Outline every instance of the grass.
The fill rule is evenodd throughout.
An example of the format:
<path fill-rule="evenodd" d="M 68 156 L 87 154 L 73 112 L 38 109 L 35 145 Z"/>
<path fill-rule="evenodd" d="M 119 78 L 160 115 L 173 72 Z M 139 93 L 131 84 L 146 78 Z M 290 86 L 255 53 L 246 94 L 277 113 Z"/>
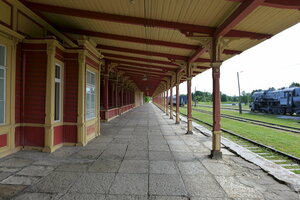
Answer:
<path fill-rule="evenodd" d="M 254 140 L 265 145 L 270 146 L 278 150 L 292 155 L 296 157 L 300 158 L 300 134 L 290 133 L 259 126 L 241 122 L 235 121 L 228 119 L 222 119 L 221 123 L 223 128 L 234 132 L 249 139 Z M 193 116 L 202 120 L 208 123 L 212 123 L 212 117 L 210 114 L 206 114 L 194 111 L 193 112 Z M 181 112 L 186 113 L 186 108 L 181 107 L 180 110 Z"/>
<path fill-rule="evenodd" d="M 265 122 L 274 123 L 279 125 L 283 125 L 298 128 L 300 128 L 300 124 L 298 120 L 288 119 L 281 119 L 276 117 L 278 116 L 274 115 L 265 114 L 253 113 L 247 113 L 239 114 L 239 113 L 235 111 L 225 110 L 221 110 L 221 113 L 238 117 L 244 117 L 242 118 L 257 120 Z M 212 108 L 199 107 L 199 109 L 208 111 L 212 111 Z"/>

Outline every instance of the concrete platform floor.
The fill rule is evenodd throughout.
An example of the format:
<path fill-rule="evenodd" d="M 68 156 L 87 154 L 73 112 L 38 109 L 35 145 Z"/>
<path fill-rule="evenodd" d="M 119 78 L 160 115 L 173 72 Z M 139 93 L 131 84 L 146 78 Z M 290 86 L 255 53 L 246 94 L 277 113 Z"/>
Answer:
<path fill-rule="evenodd" d="M 258 167 L 232 154 L 224 155 L 224 159 L 219 161 L 208 159 L 209 151 L 206 144 L 211 139 L 199 134 L 185 135 L 185 124 L 177 125 L 152 104 L 146 104 L 125 114 L 106 124 L 102 124 L 102 135 L 92 141 L 85 147 L 64 147 L 51 154 L 34 151 L 21 151 L 7 157 L 0 159 L 0 199 L 16 199 L 20 200 L 33 199 L 76 199 L 142 200 L 146 199 L 155 200 L 222 200 L 226 199 L 247 200 L 261 199 L 278 200 L 288 199 L 293 200 L 300 199 L 300 195 L 292 191 L 289 187 L 278 182 L 264 172 Z"/>

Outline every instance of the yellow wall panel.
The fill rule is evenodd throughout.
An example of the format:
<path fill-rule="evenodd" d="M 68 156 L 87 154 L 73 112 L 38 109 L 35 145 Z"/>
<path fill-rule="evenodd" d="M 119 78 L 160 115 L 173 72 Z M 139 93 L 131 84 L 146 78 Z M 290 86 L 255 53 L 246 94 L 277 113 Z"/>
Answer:
<path fill-rule="evenodd" d="M 20 12 L 18 14 L 18 25 L 17 30 L 22 33 L 32 37 L 42 37 L 44 36 L 44 32 L 43 27 L 24 14 Z"/>
<path fill-rule="evenodd" d="M 12 5 L 11 5 L 5 1 L 1 0 L 0 1 L 0 22 L 5 24 L 6 25 L 11 26 L 12 12 Z"/>

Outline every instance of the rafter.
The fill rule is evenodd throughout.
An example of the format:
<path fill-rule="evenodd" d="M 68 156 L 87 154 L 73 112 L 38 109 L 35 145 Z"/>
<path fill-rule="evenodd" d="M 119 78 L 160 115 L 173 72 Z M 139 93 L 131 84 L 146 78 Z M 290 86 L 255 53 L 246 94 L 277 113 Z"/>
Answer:
<path fill-rule="evenodd" d="M 119 67 L 127 67 L 128 68 L 129 67 L 130 68 L 144 70 L 149 70 L 159 72 L 164 72 L 164 70 L 162 69 L 156 68 L 152 68 L 137 66 L 123 65 L 119 65 Z"/>
<path fill-rule="evenodd" d="M 190 50 L 197 49 L 197 45 L 192 45 L 180 43 L 170 42 L 158 40 L 147 39 L 143 38 L 133 37 L 121 35 L 105 33 L 101 32 L 91 31 L 80 29 L 76 29 L 64 27 L 59 27 L 58 29 L 63 32 L 67 33 L 78 34 L 95 37 L 108 39 L 121 41 L 139 43 L 143 44 L 154 45 L 170 47 Z"/>
<path fill-rule="evenodd" d="M 193 54 L 190 58 L 189 56 L 188 63 L 192 63 L 193 62 L 204 53 L 206 52 L 206 49 L 201 46 L 193 53 Z"/>
<path fill-rule="evenodd" d="M 190 32 L 212 35 L 215 31 L 214 27 L 203 26 L 199 25 L 190 24 L 174 22 L 159 20 L 143 18 L 127 16 L 118 15 L 91 11 L 71 8 L 44 4 L 29 2 L 25 2 L 26 6 L 35 11 L 52 13 L 77 17 L 93 19 L 112 22 L 130 24 L 134 25 L 138 25 L 146 27 L 154 27 L 178 30 L 186 34 Z M 239 31 L 238 37 L 248 37 L 249 32 Z M 235 33 L 235 30 L 231 30 L 230 33 Z M 257 33 L 252 33 L 255 34 Z"/>
<path fill-rule="evenodd" d="M 110 59 L 105 59 L 108 60 L 110 62 L 114 63 L 127 65 L 132 66 L 139 66 L 149 68 L 153 68 L 162 69 L 167 71 L 168 70 L 177 69 L 177 67 L 173 66 L 159 66 L 146 64 L 140 63 L 131 62 L 127 61 L 120 60 Z"/>
<path fill-rule="evenodd" d="M 260 5 L 264 6 L 277 8 L 286 9 L 296 9 L 300 10 L 300 1 L 298 0 L 266 0 Z M 230 1 L 239 2 L 243 2 L 246 0 L 227 0 Z"/>
<path fill-rule="evenodd" d="M 114 58 L 130 60 L 134 61 L 138 61 L 151 63 L 165 65 L 178 66 L 176 65 L 171 62 L 167 61 L 155 60 L 144 58 L 138 57 L 134 57 L 128 56 L 117 54 L 106 53 L 102 53 L 105 57 Z"/>
<path fill-rule="evenodd" d="M 122 67 L 118 67 L 118 70 L 125 71 L 130 71 L 141 72 L 145 74 L 145 73 L 149 74 L 147 73 L 154 75 L 154 74 L 157 75 L 162 75 L 162 76 L 166 74 L 162 72 L 156 72 L 148 70 L 133 69 L 132 68 Z"/>
<path fill-rule="evenodd" d="M 117 47 L 104 45 L 97 45 L 97 48 L 105 50 L 117 51 L 122 52 L 136 54 L 144 55 L 149 56 L 153 56 L 166 58 L 170 60 L 183 60 L 185 61 L 189 58 L 186 56 L 171 54 L 156 52 L 139 50 L 126 48 Z M 210 62 L 210 59 L 200 58 L 199 58 L 194 62 Z"/>
<path fill-rule="evenodd" d="M 241 4 L 227 19 L 218 27 L 214 33 L 214 37 L 217 38 L 221 36 L 225 36 L 228 33 L 240 22 L 245 18 L 253 11 L 265 1 L 266 0 L 247 0 L 242 3 Z"/>

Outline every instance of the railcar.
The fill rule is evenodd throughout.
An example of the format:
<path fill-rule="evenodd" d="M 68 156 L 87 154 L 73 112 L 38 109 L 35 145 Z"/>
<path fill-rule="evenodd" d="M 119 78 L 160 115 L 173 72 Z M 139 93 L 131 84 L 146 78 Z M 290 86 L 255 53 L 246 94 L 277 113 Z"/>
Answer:
<path fill-rule="evenodd" d="M 288 88 L 280 90 L 267 90 L 253 93 L 252 97 L 253 101 L 250 105 L 251 111 L 254 112 L 260 112 L 274 114 L 279 114 L 283 115 L 288 114 L 292 115 L 295 114 L 299 116 L 300 116 L 300 87 L 296 87 L 292 88 Z"/>

